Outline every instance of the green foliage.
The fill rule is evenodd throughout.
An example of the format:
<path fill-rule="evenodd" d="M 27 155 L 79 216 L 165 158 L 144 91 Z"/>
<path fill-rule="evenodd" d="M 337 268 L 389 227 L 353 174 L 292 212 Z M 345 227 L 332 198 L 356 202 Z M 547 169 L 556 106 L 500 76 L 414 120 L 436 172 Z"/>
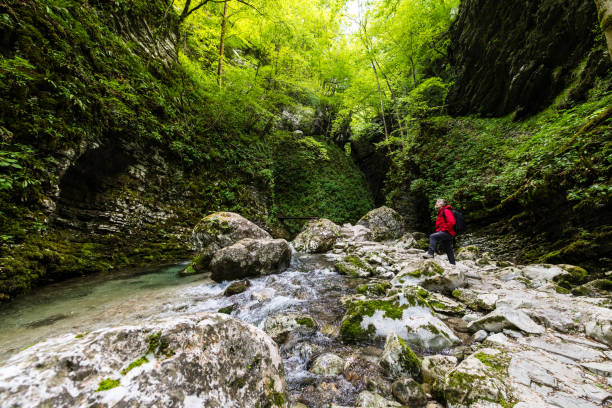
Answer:
<path fill-rule="evenodd" d="M 354 222 L 373 207 L 373 202 L 365 184 L 365 180 L 356 167 L 340 148 L 315 137 L 305 137 L 288 133 L 277 133 L 271 139 L 276 159 L 273 170 L 274 178 L 274 196 L 278 206 L 277 211 L 279 215 L 290 217 L 320 217 L 327 218 L 337 223 Z M 292 233 L 297 233 L 302 224 L 289 221 L 285 222 Z"/>

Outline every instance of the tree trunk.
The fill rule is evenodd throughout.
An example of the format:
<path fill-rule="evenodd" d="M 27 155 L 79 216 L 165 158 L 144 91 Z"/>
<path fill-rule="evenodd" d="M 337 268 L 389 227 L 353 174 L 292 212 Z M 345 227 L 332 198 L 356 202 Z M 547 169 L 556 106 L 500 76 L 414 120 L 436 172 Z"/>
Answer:
<path fill-rule="evenodd" d="M 374 62 L 375 62 L 385 81 L 390 92 L 390 94 L 394 104 L 394 111 L 400 132 L 400 136 L 404 137 L 404 130 L 402 122 L 399 111 L 399 103 L 395 93 L 392 88 L 389 80 L 387 76 L 382 69 L 376 58 L 374 58 Z"/>
<path fill-rule="evenodd" d="M 607 41 L 608 51 L 612 60 L 612 0 L 594 0 L 597 6 L 599 19 L 601 28 L 605 35 Z"/>
<path fill-rule="evenodd" d="M 380 102 L 383 123 L 385 135 L 385 140 L 388 141 L 388 131 L 387 127 L 386 122 L 384 107 L 382 90 L 380 84 L 378 73 L 375 65 L 372 61 L 371 65 L 375 75 L 377 84 Z M 388 145 L 389 149 L 391 148 Z"/>
<path fill-rule="evenodd" d="M 224 5 L 223 20 L 222 18 L 221 29 L 220 41 L 219 52 L 219 57 L 218 70 L 217 74 L 218 76 L 217 81 L 218 79 L 218 84 L 221 88 L 222 83 L 223 65 L 224 54 L 225 40 L 226 29 L 228 6 L 228 1 L 230 0 L 225 0 Z"/>

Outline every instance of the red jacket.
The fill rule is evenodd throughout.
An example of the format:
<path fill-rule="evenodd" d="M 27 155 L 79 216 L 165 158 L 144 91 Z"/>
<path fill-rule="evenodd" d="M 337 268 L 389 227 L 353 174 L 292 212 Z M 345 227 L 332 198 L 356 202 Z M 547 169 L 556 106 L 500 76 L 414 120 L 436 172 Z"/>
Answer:
<path fill-rule="evenodd" d="M 452 212 L 452 208 L 448 205 L 441 208 L 438 213 L 436 220 L 436 232 L 444 231 L 449 233 L 453 236 L 456 236 L 456 232 L 454 230 L 455 218 Z"/>

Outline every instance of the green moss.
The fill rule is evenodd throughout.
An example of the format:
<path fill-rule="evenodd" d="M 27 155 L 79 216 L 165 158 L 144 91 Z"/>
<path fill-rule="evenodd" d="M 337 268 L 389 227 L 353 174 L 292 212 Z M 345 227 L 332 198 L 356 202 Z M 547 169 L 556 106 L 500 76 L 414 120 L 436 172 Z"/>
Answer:
<path fill-rule="evenodd" d="M 232 313 L 234 309 L 234 305 L 231 305 L 226 307 L 218 309 L 218 313 L 229 314 L 231 314 Z"/>
<path fill-rule="evenodd" d="M 600 25 L 601 28 L 604 32 L 612 30 L 612 14 L 608 14 L 608 16 L 602 19 Z"/>
<path fill-rule="evenodd" d="M 459 289 L 454 289 L 452 292 L 452 296 L 457 299 L 461 299 L 462 297 L 462 291 Z"/>
<path fill-rule="evenodd" d="M 168 344 L 166 340 L 162 336 L 162 332 L 151 334 L 151 335 L 147 337 L 148 348 L 146 354 L 153 354 L 157 356 L 162 356 L 169 357 L 174 355 L 174 350 L 170 349 Z"/>
<path fill-rule="evenodd" d="M 296 323 L 300 324 L 299 325 L 307 327 L 312 328 L 316 327 L 316 324 L 312 318 L 308 317 L 304 317 L 302 318 L 296 318 Z"/>
<path fill-rule="evenodd" d="M 479 360 L 488 367 L 492 369 L 498 374 L 503 376 L 507 376 L 510 359 L 507 354 L 501 352 L 497 354 L 493 355 L 486 354 L 486 353 L 479 352 L 474 354 L 474 357 Z"/>
<path fill-rule="evenodd" d="M 485 266 L 490 264 L 490 261 L 486 258 L 481 258 L 476 261 L 476 265 L 481 266 Z"/>
<path fill-rule="evenodd" d="M 416 377 L 420 374 L 422 362 L 419 358 L 413 351 L 407 343 L 402 339 L 398 337 L 399 342 L 402 347 L 402 351 L 400 355 L 400 363 L 403 368 L 414 377 Z"/>
<path fill-rule="evenodd" d="M 387 290 L 391 288 L 392 284 L 388 281 L 385 281 L 372 284 L 367 284 L 361 285 L 356 289 L 356 293 L 372 296 L 384 296 L 387 292 Z"/>
<path fill-rule="evenodd" d="M 125 375 L 134 368 L 138 367 L 149 362 L 149 361 L 146 356 L 144 356 L 132 362 L 125 368 L 121 371 L 121 375 Z"/>
<path fill-rule="evenodd" d="M 186 268 L 179 272 L 179 276 L 183 276 L 182 277 L 194 275 L 198 273 L 195 269 L 192 264 L 191 264 L 186 267 Z"/>
<path fill-rule="evenodd" d="M 555 291 L 560 294 L 568 294 L 572 292 L 568 289 L 560 285 L 555 285 Z"/>
<path fill-rule="evenodd" d="M 106 391 L 117 387 L 121 384 L 119 379 L 115 379 L 107 378 L 99 383 L 99 386 L 96 392 Z"/>
<path fill-rule="evenodd" d="M 378 311 L 383 311 L 383 317 L 393 319 L 402 319 L 404 309 L 410 306 L 406 304 L 400 305 L 398 299 L 382 299 L 384 300 L 374 299 L 376 300 L 356 301 L 350 303 L 344 319 L 341 325 L 340 332 L 342 339 L 349 342 L 361 341 L 366 340 L 372 337 L 376 331 L 374 325 L 371 324 L 365 329 L 361 326 L 364 316 L 372 316 Z"/>

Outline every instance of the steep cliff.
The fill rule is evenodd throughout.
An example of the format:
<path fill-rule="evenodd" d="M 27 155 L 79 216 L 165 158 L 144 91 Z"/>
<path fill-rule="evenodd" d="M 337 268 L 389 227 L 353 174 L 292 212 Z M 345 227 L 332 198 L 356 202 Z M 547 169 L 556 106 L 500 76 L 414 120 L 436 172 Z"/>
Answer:
<path fill-rule="evenodd" d="M 12 297 L 42 283 L 125 266 L 168 262 L 187 257 L 189 232 L 201 216 L 211 211 L 228 210 L 238 212 L 279 235 L 287 233 L 275 217 L 278 207 L 301 212 L 300 203 L 285 204 L 282 198 L 292 194 L 292 185 L 274 170 L 288 157 L 277 154 L 276 149 L 300 149 L 300 141 L 245 130 L 220 103 L 232 105 L 231 101 L 215 99 L 218 88 L 208 89 L 193 79 L 177 59 L 178 17 L 167 1 L 61 0 L 15 0 L 0 2 L 0 234 L 0 300 Z M 326 164 L 333 170 L 324 177 L 339 188 L 325 190 L 328 207 L 334 214 L 314 214 L 333 217 L 337 223 L 355 219 L 370 209 L 367 190 L 359 173 L 344 154 L 335 154 L 333 162 Z M 308 171 L 308 165 L 320 166 L 316 161 L 304 161 L 302 175 L 316 179 L 324 175 Z M 342 201 L 351 189 L 364 198 L 356 204 Z M 323 140 L 316 149 L 332 149 Z"/>
<path fill-rule="evenodd" d="M 463 115 L 474 113 L 490 116 L 502 116 L 516 111 L 517 116 L 532 114 L 548 106 L 559 93 L 568 86 L 572 79 L 573 72 L 589 53 L 598 35 L 597 9 L 593 0 L 578 0 L 569 2 L 561 0 L 528 1 L 520 0 L 497 2 L 482 0 L 463 0 L 457 18 L 451 29 L 450 59 L 455 73 L 455 82 L 449 93 L 447 101 L 449 112 L 455 115 Z M 606 58 L 598 54 L 597 58 Z"/>

